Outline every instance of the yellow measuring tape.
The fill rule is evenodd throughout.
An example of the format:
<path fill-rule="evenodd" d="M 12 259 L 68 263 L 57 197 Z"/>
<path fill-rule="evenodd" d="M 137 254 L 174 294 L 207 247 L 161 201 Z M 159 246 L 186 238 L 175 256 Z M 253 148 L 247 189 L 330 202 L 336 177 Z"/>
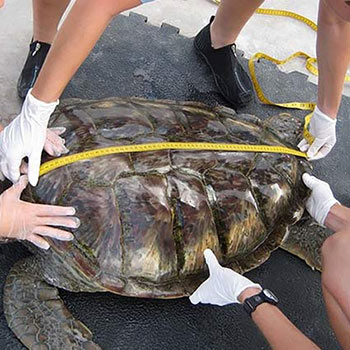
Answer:
<path fill-rule="evenodd" d="M 306 154 L 302 152 L 286 147 L 263 145 L 248 145 L 234 144 L 214 143 L 192 142 L 161 142 L 159 143 L 154 143 L 118 146 L 104 148 L 87 151 L 54 159 L 42 164 L 40 168 L 40 176 L 44 175 L 49 172 L 60 167 L 77 162 L 103 156 L 114 154 L 144 152 L 163 150 L 179 149 L 182 150 L 199 150 L 222 151 L 231 152 L 229 151 L 241 152 L 279 153 L 292 155 L 306 158 Z"/>
<path fill-rule="evenodd" d="M 318 61 L 309 55 L 301 51 L 298 51 L 282 61 L 260 52 L 255 54 L 249 59 L 249 69 L 255 90 L 260 101 L 265 104 L 279 106 L 279 107 L 314 111 L 316 104 L 309 102 L 276 103 L 266 98 L 258 81 L 256 76 L 254 62 L 262 58 L 272 62 L 278 65 L 282 65 L 295 58 L 301 57 L 306 59 L 306 68 L 313 74 L 317 76 L 318 74 L 318 70 L 314 64 Z M 259 14 L 289 17 L 302 22 L 311 28 L 312 30 L 317 31 L 317 25 L 311 20 L 303 16 L 293 12 L 284 10 L 280 10 L 263 8 L 258 8 L 255 12 Z M 304 130 L 304 137 L 308 142 L 309 144 L 313 143 L 314 139 L 308 129 L 312 116 L 312 112 L 305 117 Z M 215 4 L 220 4 L 220 0 L 212 0 Z M 350 76 L 346 75 L 345 81 L 350 81 Z"/>
<path fill-rule="evenodd" d="M 223 151 L 249 152 L 272 153 L 277 153 L 288 154 L 305 158 L 307 157 L 305 153 L 285 147 L 262 145 L 221 144 L 217 143 L 176 142 L 163 142 L 161 143 L 155 143 L 119 146 L 97 149 L 79 153 L 54 159 L 41 165 L 40 172 L 40 176 L 60 167 L 80 161 L 113 154 L 143 152 L 174 149 L 183 150 L 200 150 Z M 266 104 L 279 106 L 281 107 L 314 111 L 315 103 L 305 102 L 276 103 L 269 100 L 264 94 L 257 80 L 254 65 L 255 61 L 262 58 L 273 62 L 279 65 L 283 64 L 297 57 L 304 57 L 307 61 L 306 65 L 309 71 L 316 75 L 318 74 L 317 68 L 313 65 L 316 61 L 316 59 L 303 52 L 298 52 L 283 60 L 278 60 L 263 53 L 256 53 L 249 61 L 249 68 L 254 86 L 260 101 Z M 265 9 L 259 9 L 255 11 L 260 14 L 283 16 L 294 18 L 304 23 L 316 31 L 318 26 L 312 21 L 302 16 L 292 12 L 283 10 Z M 314 139 L 307 128 L 312 116 L 312 113 L 305 118 L 304 136 L 311 145 Z M 221 0 L 211 0 L 218 4 Z M 346 77 L 346 81 L 350 81 L 350 77 Z"/>

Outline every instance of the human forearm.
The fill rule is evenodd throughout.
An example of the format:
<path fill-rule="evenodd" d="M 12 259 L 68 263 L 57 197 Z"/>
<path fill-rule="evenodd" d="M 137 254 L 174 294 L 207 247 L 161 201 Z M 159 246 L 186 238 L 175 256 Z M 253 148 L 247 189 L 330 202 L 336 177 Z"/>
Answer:
<path fill-rule="evenodd" d="M 335 204 L 330 210 L 326 218 L 325 223 L 326 227 L 327 227 L 335 232 L 341 231 L 342 230 L 350 226 L 350 208 L 348 208 L 340 204 Z"/>
<path fill-rule="evenodd" d="M 67 18 L 58 32 L 35 85 L 32 92 L 35 97 L 42 101 L 49 102 L 57 100 L 76 71 L 85 59 L 99 38 L 114 15 L 129 8 L 136 6 L 140 4 L 139 0 L 125 0 L 121 1 L 109 0 L 103 0 L 99 1 L 91 0 L 77 0 Z"/>
<path fill-rule="evenodd" d="M 346 228 L 338 231 L 326 239 L 321 248 L 322 260 L 322 289 L 328 315 L 330 322 L 339 342 L 344 350 L 350 349 L 350 304 L 349 306 L 350 292 L 349 288 L 350 282 L 350 275 L 349 271 L 350 259 L 350 226 Z"/>
<path fill-rule="evenodd" d="M 263 303 L 257 307 L 255 311 L 252 314 L 252 319 L 266 338 L 273 350 L 293 350 L 297 349 L 310 350 L 319 350 L 319 347 L 304 335 L 294 326 L 276 306 L 268 303 Z M 257 289 L 249 288 L 242 292 L 239 299 L 243 303 L 245 299 L 257 294 L 261 291 Z"/>

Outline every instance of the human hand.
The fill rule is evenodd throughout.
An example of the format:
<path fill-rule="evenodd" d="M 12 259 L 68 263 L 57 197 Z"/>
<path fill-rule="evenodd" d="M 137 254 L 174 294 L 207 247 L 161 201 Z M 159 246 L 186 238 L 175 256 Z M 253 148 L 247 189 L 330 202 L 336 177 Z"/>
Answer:
<path fill-rule="evenodd" d="M 4 0 L 0 0 L 0 8 L 3 7 L 4 3 Z"/>
<path fill-rule="evenodd" d="M 65 140 L 59 136 L 65 132 L 67 128 L 61 127 L 54 128 L 47 128 L 47 134 L 44 149 L 49 155 L 58 157 L 69 152 L 69 151 L 65 146 Z M 23 174 L 28 174 L 28 164 L 23 161 L 20 168 L 20 172 Z M 4 181 L 4 177 L 0 170 L 0 181 Z M 0 124 L 0 132 L 4 129 Z"/>
<path fill-rule="evenodd" d="M 50 247 L 49 243 L 45 240 L 45 236 L 64 241 L 69 241 L 74 238 L 71 233 L 54 227 L 59 226 L 70 228 L 78 228 L 80 224 L 79 218 L 71 216 L 75 214 L 75 209 L 71 207 L 64 207 L 29 203 L 25 202 L 20 199 L 21 194 L 27 185 L 28 181 L 26 176 L 21 176 L 19 182 L 0 195 L 0 237 L 13 238 L 20 240 L 26 240 L 31 242 L 39 248 L 46 249 Z"/>
<path fill-rule="evenodd" d="M 197 290 L 189 297 L 192 304 L 198 304 L 199 302 L 207 304 L 212 304 L 221 306 L 233 303 L 240 303 L 239 297 L 242 292 L 248 288 L 255 288 L 260 290 L 262 289 L 260 285 L 254 283 L 245 277 L 228 268 L 225 268 L 220 265 L 215 255 L 209 248 L 204 251 L 204 256 L 209 269 L 209 278 L 201 284 Z"/>
<path fill-rule="evenodd" d="M 326 218 L 330 210 L 334 205 L 339 203 L 335 198 L 329 184 L 316 178 L 306 173 L 304 173 L 302 177 L 304 183 L 308 188 L 312 190 L 311 196 L 306 203 L 306 208 L 309 213 L 319 224 L 323 226 Z"/>
<path fill-rule="evenodd" d="M 317 160 L 325 157 L 332 149 L 336 143 L 336 120 L 329 117 L 320 111 L 316 105 L 312 118 L 311 118 L 309 131 L 315 139 L 311 146 L 305 138 L 298 144 L 299 149 L 303 152 L 307 152 L 308 160 Z"/>
<path fill-rule="evenodd" d="M 65 146 L 65 140 L 59 136 L 59 135 L 63 134 L 66 130 L 66 128 L 62 127 L 57 127 L 55 128 L 48 128 L 47 131 L 46 139 L 44 147 L 44 149 L 49 155 L 53 156 L 58 157 L 69 152 L 69 151 Z"/>
<path fill-rule="evenodd" d="M 0 170 L 6 178 L 15 183 L 19 180 L 21 162 L 24 157 L 28 157 L 28 176 L 30 184 L 34 186 L 38 183 L 41 154 L 45 144 L 47 133 L 47 126 L 50 116 L 59 102 L 47 103 L 37 100 L 29 91 L 22 107 L 21 113 L 0 133 Z"/>

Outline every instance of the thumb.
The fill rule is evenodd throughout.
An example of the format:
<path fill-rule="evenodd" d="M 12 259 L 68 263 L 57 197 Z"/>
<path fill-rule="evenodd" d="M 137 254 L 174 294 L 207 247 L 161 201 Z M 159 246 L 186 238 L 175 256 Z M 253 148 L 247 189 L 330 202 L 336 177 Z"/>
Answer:
<path fill-rule="evenodd" d="M 194 305 L 196 305 L 201 302 L 199 287 L 189 298 L 191 303 Z"/>
<path fill-rule="evenodd" d="M 316 178 L 307 173 L 304 173 L 302 176 L 303 181 L 306 186 L 310 189 L 312 190 L 316 182 Z"/>
<path fill-rule="evenodd" d="M 312 144 L 309 149 L 307 153 L 308 158 L 312 158 L 315 157 L 315 156 L 324 144 L 324 140 L 320 139 L 316 139 Z"/>
<path fill-rule="evenodd" d="M 220 267 L 221 266 L 218 261 L 215 255 L 212 250 L 208 249 L 207 248 L 204 252 L 204 256 L 209 269 L 210 276 L 218 267 Z"/>
<path fill-rule="evenodd" d="M 18 181 L 20 177 L 20 170 L 21 160 L 20 158 L 16 158 L 16 159 L 11 160 L 11 162 L 7 163 L 3 169 L 3 173 L 8 179 L 14 183 L 18 182 Z"/>
<path fill-rule="evenodd" d="M 304 173 L 302 177 L 305 185 L 307 187 L 311 190 L 313 190 L 317 184 L 318 184 L 320 180 L 318 178 L 307 173 Z"/>
<path fill-rule="evenodd" d="M 306 152 L 309 148 L 310 146 L 306 139 L 303 139 L 297 146 L 301 152 Z"/>
<path fill-rule="evenodd" d="M 17 183 L 11 188 L 15 195 L 16 195 L 17 199 L 19 199 L 23 191 L 27 186 L 28 182 L 28 177 L 26 176 L 21 176 L 18 183 Z"/>
<path fill-rule="evenodd" d="M 39 176 L 40 167 L 41 159 L 41 151 L 40 153 L 32 155 L 29 157 L 28 170 L 28 174 L 29 182 L 32 186 L 36 186 L 38 182 Z"/>

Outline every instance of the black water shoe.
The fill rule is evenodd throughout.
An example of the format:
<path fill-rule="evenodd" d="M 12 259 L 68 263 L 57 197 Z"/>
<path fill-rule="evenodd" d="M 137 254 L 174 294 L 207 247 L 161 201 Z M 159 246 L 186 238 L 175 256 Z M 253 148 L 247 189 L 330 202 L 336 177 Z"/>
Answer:
<path fill-rule="evenodd" d="M 211 44 L 210 26 L 215 17 L 213 16 L 210 21 L 210 23 L 201 30 L 194 39 L 194 46 L 196 51 L 204 60 L 208 65 L 211 70 L 217 87 L 226 100 L 231 103 L 234 107 L 242 107 L 248 104 L 254 97 L 252 83 L 248 75 L 239 62 L 236 55 L 235 48 L 235 44 L 229 45 L 218 49 L 214 49 Z"/>
<path fill-rule="evenodd" d="M 27 59 L 24 66 L 20 76 L 18 80 L 17 87 L 18 96 L 23 99 L 25 98 L 28 92 L 33 86 L 36 80 L 43 65 L 51 45 L 43 42 L 35 41 L 30 44 L 30 48 Z"/>

